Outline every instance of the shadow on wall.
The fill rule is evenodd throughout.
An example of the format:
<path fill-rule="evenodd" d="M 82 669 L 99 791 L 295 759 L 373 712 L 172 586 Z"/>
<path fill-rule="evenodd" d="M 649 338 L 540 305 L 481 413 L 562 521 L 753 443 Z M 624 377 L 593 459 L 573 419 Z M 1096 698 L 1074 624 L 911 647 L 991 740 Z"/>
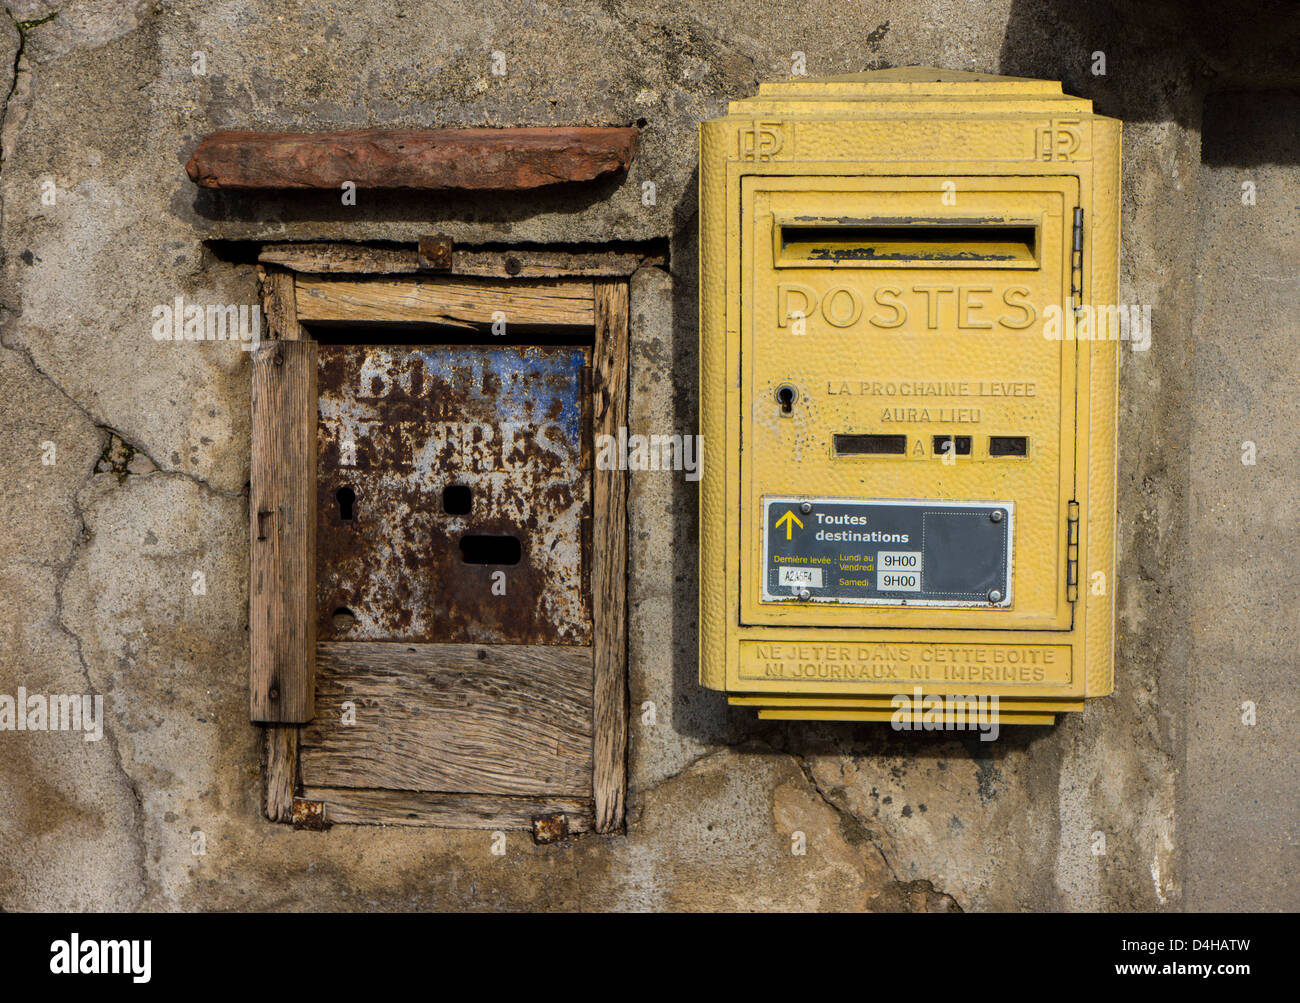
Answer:
<path fill-rule="evenodd" d="M 339 191 L 292 191 L 286 192 L 224 191 L 198 187 L 182 176 L 171 210 L 183 217 L 191 212 L 203 220 L 254 223 L 334 222 L 353 225 L 367 221 L 402 222 L 512 223 L 543 214 L 576 215 L 612 198 L 626 182 L 625 170 L 593 181 L 557 184 L 518 192 L 432 192 L 401 190 L 368 191 L 385 197 L 359 198 L 357 205 L 343 206 Z"/>
<path fill-rule="evenodd" d="M 1253 167 L 1271 164 L 1282 165 L 1300 164 L 1300 91 L 1262 90 L 1217 92 L 1206 96 L 1203 115 L 1201 159 L 1203 164 L 1213 167 Z"/>
<path fill-rule="evenodd" d="M 997 66 L 1001 74 L 1062 80 L 1065 92 L 1094 100 L 1096 112 L 1129 121 L 1175 121 L 1185 127 L 1198 127 L 1202 94 L 1212 90 L 1286 87 L 1300 84 L 1300 71 L 1294 54 L 1300 50 L 1300 8 L 1291 0 L 1149 0 L 1137 3 L 1112 3 L 1101 0 L 1061 3 L 1054 0 L 1014 0 Z M 1105 74 L 1093 72 L 1098 52 L 1105 57 Z"/>

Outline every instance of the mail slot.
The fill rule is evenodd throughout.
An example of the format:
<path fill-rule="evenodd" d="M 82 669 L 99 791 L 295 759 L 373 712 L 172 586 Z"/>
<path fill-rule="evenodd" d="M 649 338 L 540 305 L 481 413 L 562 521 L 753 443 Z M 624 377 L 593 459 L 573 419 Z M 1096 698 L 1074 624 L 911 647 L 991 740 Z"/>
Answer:
<path fill-rule="evenodd" d="M 702 483 L 700 558 L 700 681 L 767 718 L 896 721 L 901 697 L 935 706 L 980 697 L 1002 723 L 1043 724 L 1113 690 L 1117 332 L 1079 321 L 1117 308 L 1119 122 L 1092 114 L 1091 102 L 1063 95 L 1060 83 L 914 68 L 766 85 L 701 127 L 700 392 L 707 475 Z"/>

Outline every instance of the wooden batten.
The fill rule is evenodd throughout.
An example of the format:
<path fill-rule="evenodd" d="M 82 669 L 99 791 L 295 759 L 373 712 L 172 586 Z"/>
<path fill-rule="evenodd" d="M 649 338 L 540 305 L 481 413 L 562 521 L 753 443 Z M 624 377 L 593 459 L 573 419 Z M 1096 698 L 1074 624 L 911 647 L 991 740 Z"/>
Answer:
<path fill-rule="evenodd" d="M 497 314 L 504 314 L 507 324 L 572 327 L 590 327 L 594 321 L 592 280 L 531 281 L 384 279 L 353 280 L 298 277 L 295 283 L 298 320 L 306 322 L 376 323 L 398 322 L 477 327 L 493 324 Z"/>
<path fill-rule="evenodd" d="M 453 247 L 450 266 L 442 275 L 522 280 L 539 279 L 629 276 L 642 265 L 664 265 L 664 256 L 627 253 L 578 252 L 520 248 L 492 249 Z M 316 242 L 264 244 L 258 259 L 260 263 L 300 273 L 319 275 L 406 275 L 428 274 L 429 269 L 423 265 L 417 248 Z"/>
<path fill-rule="evenodd" d="M 595 825 L 591 798 L 528 797 L 316 787 L 307 786 L 303 792 L 303 798 L 323 803 L 326 819 L 330 823 L 426 826 L 481 829 L 532 830 L 535 818 L 560 814 L 566 817 L 568 834 L 591 832 Z"/>
<path fill-rule="evenodd" d="M 626 619 L 627 500 L 624 471 L 596 469 L 593 482 L 592 593 L 594 620 L 594 722 L 593 781 L 596 831 L 608 832 L 623 826 L 625 806 L 627 722 Z M 594 434 L 616 436 L 628 420 L 628 350 L 629 292 L 626 281 L 597 280 L 595 284 L 596 316 L 595 356 L 593 360 Z"/>
<path fill-rule="evenodd" d="M 316 633 L 315 585 L 317 373 L 317 353 L 314 341 L 267 341 L 252 352 L 252 437 L 250 471 L 250 716 L 253 721 L 284 724 L 310 721 L 314 712 L 314 676 Z"/>
<path fill-rule="evenodd" d="M 263 274 L 263 293 L 264 311 L 270 338 L 286 340 L 304 340 L 307 336 L 298 320 L 293 274 L 277 269 Z"/>
<path fill-rule="evenodd" d="M 268 724 L 264 729 L 264 813 L 269 820 L 280 822 L 290 822 L 295 791 L 298 785 L 297 771 L 300 728 L 297 724 L 279 725 Z"/>

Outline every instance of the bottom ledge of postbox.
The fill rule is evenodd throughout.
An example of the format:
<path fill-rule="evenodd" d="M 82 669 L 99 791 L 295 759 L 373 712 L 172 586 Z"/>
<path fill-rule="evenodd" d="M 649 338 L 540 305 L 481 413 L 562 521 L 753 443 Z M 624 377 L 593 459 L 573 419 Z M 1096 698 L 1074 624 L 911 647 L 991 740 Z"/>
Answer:
<path fill-rule="evenodd" d="M 730 705 L 772 709 L 826 709 L 831 711 L 848 710 L 895 710 L 894 698 L 890 696 L 835 697 L 758 695 L 742 696 L 729 696 Z M 1042 712 L 1048 713 L 1081 712 L 1084 708 L 1084 699 L 1018 698 L 999 697 L 997 712 L 1004 713 Z"/>
<path fill-rule="evenodd" d="M 756 709 L 760 719 L 859 722 L 894 722 L 898 709 L 891 696 L 855 696 L 849 697 L 758 695 L 730 695 L 730 705 Z M 1047 698 L 1011 698 L 1001 697 L 995 707 L 985 703 L 983 708 L 967 703 L 965 715 L 973 719 L 977 713 L 987 715 L 986 720 L 1004 724 L 1051 725 L 1058 713 L 1083 712 L 1084 700 L 1076 698 L 1055 699 Z M 935 713 L 942 717 L 947 711 L 936 709 Z"/>
<path fill-rule="evenodd" d="M 896 712 L 889 710 L 861 710 L 818 708 L 789 708 L 785 709 L 759 709 L 758 717 L 763 720 L 795 720 L 841 722 L 871 722 L 892 723 Z M 999 712 L 983 723 L 1003 725 L 1017 724 L 1026 725 L 1050 725 L 1055 723 L 1055 714 L 1015 714 Z M 934 730 L 945 730 L 937 726 Z M 918 727 L 912 730 L 925 730 Z"/>

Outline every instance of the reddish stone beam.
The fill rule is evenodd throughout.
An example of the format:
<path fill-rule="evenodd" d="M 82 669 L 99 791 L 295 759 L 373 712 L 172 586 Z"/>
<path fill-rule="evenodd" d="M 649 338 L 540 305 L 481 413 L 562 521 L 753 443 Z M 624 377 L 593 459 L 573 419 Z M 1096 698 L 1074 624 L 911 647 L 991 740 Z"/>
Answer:
<path fill-rule="evenodd" d="M 349 180 L 360 189 L 465 190 L 526 190 L 559 183 L 588 181 L 627 168 L 635 154 L 638 134 L 636 128 L 539 127 L 506 129 L 356 130 L 311 134 L 218 131 L 203 138 L 185 167 L 190 179 L 202 187 L 239 190 L 336 189 Z"/>

